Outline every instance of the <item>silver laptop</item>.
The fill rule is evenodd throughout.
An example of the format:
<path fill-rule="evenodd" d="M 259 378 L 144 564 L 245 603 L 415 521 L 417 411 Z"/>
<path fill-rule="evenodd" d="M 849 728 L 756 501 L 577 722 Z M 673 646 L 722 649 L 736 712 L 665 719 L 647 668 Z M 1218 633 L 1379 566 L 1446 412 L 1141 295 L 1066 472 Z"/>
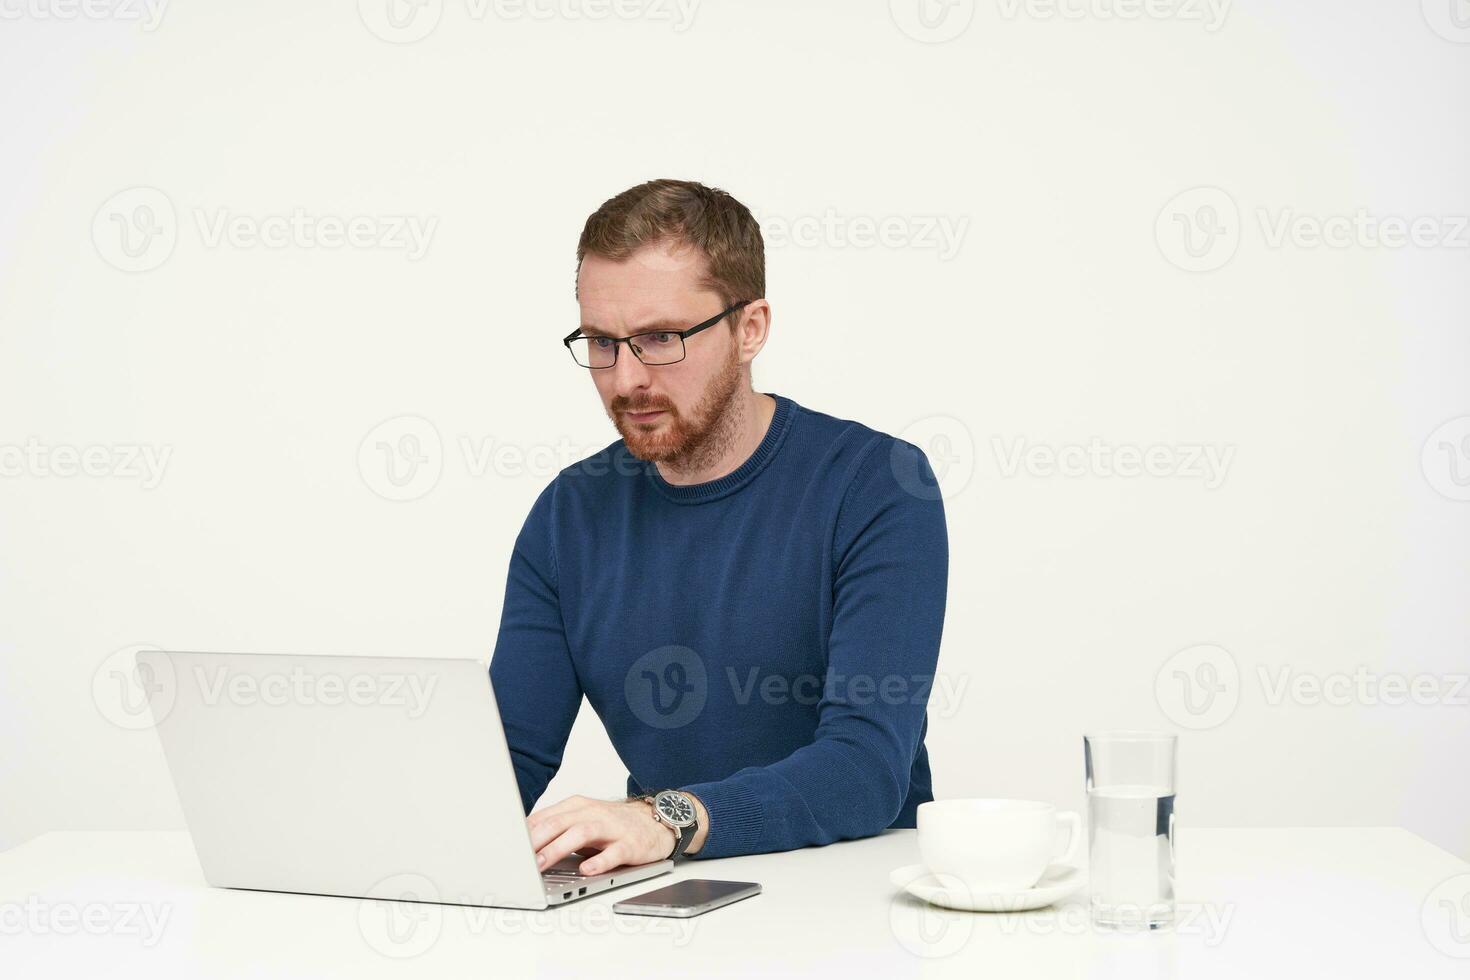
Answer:
<path fill-rule="evenodd" d="M 577 873 L 577 856 L 538 872 L 486 662 L 454 659 L 141 651 L 136 655 L 164 751 L 206 880 L 219 887 L 532 909 L 542 909 L 671 871 L 672 861 L 624 867 L 589 877 Z"/>

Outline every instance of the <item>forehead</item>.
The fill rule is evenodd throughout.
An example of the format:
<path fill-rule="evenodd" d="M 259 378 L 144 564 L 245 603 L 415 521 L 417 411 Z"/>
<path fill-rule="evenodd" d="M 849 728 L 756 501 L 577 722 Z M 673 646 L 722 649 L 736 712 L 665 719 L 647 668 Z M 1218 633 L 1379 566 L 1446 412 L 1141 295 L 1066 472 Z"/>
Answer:
<path fill-rule="evenodd" d="M 712 291 L 699 285 L 707 270 L 707 260 L 700 250 L 686 245 L 660 243 L 642 248 L 620 261 L 593 254 L 585 256 L 577 274 L 578 300 L 584 324 L 620 324 L 680 315 L 689 310 L 699 310 Z"/>

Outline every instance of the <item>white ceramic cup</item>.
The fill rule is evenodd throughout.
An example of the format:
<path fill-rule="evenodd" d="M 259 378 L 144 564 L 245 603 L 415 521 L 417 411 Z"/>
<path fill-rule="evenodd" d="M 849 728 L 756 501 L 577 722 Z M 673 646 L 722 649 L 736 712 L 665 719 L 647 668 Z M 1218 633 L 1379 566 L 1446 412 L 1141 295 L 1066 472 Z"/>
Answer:
<path fill-rule="evenodd" d="M 1051 864 L 1074 865 L 1082 842 L 1081 819 L 1075 811 L 1058 812 L 1052 804 L 1038 801 L 969 798 L 932 801 L 920 805 L 917 811 L 917 832 L 922 861 L 932 873 L 954 877 L 975 892 L 992 893 L 1023 891 L 1036 885 Z M 1069 829 L 1068 842 L 1061 852 L 1057 852 L 1057 825 L 1066 824 Z"/>

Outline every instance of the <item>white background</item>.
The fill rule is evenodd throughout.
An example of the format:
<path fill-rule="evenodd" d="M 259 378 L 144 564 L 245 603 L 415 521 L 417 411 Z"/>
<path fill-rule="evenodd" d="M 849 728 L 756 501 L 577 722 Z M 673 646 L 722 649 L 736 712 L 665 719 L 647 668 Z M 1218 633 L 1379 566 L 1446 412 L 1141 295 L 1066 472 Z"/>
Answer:
<path fill-rule="evenodd" d="M 512 539 L 553 470 L 615 439 L 593 389 L 557 342 L 575 323 L 573 248 L 585 217 L 612 193 L 654 176 L 695 178 L 735 193 L 766 226 L 773 335 L 756 364 L 756 387 L 918 441 L 945 477 L 952 564 L 940 670 L 964 695 L 929 731 L 937 793 L 1082 801 L 1081 732 L 1096 725 L 1180 729 L 1180 825 L 1401 825 L 1470 857 L 1470 688 L 1470 501 L 1470 342 L 1469 209 L 1470 12 L 1460 0 L 1257 0 L 1219 7 L 1158 1 L 1135 17 L 1111 3 L 930 3 L 928 28 L 910 1 L 635 3 L 597 19 L 578 6 L 493 6 L 433 0 L 394 30 L 382 2 L 190 4 L 77 11 L 53 0 L 0 0 L 0 650 L 0 848 L 52 829 L 182 827 L 156 736 L 117 724 L 108 657 L 127 647 L 490 656 Z M 299 211 L 307 222 L 410 217 L 433 226 L 421 256 L 379 240 L 358 247 L 211 237 L 222 216 L 248 229 Z M 1104 449 L 1174 447 L 1164 476 L 1008 466 L 1014 448 L 1063 454 L 1096 440 Z M 586 711 L 548 796 L 621 793 L 624 770 Z M 1361 231 L 1333 247 L 1304 236 L 1362 210 L 1376 221 L 1425 219 L 1436 244 L 1394 246 Z M 398 448 L 422 435 L 418 482 L 394 486 L 377 442 Z M 142 219 L 141 202 L 164 234 L 130 260 L 116 221 Z M 1418 682 L 1433 703 L 1381 704 L 1382 679 Z M 1214 481 L 1183 465 L 1190 446 L 1229 455 Z M 1337 704 L 1275 691 L 1281 678 L 1348 692 Z M 128 452 L 168 453 L 160 480 L 124 460 Z M 66 453 L 95 447 L 93 473 L 67 475 Z M 929 227 L 962 230 L 951 249 Z M 1276 238 L 1283 216 L 1302 233 Z"/>

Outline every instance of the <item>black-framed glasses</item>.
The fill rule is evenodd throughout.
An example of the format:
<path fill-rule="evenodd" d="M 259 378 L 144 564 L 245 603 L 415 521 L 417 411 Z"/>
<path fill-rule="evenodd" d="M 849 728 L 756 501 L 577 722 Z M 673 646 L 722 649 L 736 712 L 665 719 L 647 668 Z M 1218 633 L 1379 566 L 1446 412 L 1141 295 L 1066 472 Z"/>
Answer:
<path fill-rule="evenodd" d="M 563 342 L 579 366 L 594 370 L 612 368 L 616 362 L 620 345 L 625 344 L 642 363 L 655 366 L 672 364 L 683 360 L 685 356 L 685 341 L 690 337 L 715 325 L 731 313 L 747 305 L 751 301 L 740 301 L 705 321 L 682 331 L 661 330 L 649 331 L 620 338 L 601 336 L 582 336 L 580 327 L 564 338 Z"/>

